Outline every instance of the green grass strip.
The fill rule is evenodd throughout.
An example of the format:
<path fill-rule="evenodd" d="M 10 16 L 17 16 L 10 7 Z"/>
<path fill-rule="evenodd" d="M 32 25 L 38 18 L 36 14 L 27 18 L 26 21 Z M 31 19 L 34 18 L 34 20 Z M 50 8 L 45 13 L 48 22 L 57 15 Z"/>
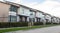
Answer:
<path fill-rule="evenodd" d="M 8 32 L 13 31 L 24 30 L 34 29 L 39 28 L 48 27 L 53 26 L 57 26 L 55 25 L 44 25 L 46 26 L 42 25 L 38 25 L 40 26 L 34 26 L 30 27 L 18 28 L 16 26 L 16 28 L 4 29 L 0 30 L 0 33 Z"/>

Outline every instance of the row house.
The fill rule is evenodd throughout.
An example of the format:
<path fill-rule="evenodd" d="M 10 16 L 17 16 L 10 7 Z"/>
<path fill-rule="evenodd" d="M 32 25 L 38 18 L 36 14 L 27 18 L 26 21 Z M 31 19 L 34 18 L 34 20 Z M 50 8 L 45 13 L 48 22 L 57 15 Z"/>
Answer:
<path fill-rule="evenodd" d="M 38 10 L 34 9 L 21 5 L 20 4 L 20 8 L 18 9 L 19 21 L 22 22 L 31 22 L 32 19 L 30 18 L 33 18 L 33 22 L 42 22 L 40 21 L 44 19 L 44 17 L 43 12 L 42 12 Z"/>
<path fill-rule="evenodd" d="M 52 23 L 50 22 L 56 23 L 60 23 L 60 19 L 56 17 L 52 16 L 51 15 L 38 10 L 30 8 L 31 7 L 27 7 L 23 5 L 14 3 L 12 2 L 6 1 L 4 2 L 0 1 L 0 13 L 1 11 L 0 16 L 0 22 L 32 22 L 30 21 L 37 22 L 48 22 Z"/>
<path fill-rule="evenodd" d="M 55 16 L 52 16 L 52 23 L 56 23 L 57 21 Z"/>
<path fill-rule="evenodd" d="M 31 22 L 31 20 L 32 20 L 33 22 L 41 22 L 44 21 L 44 15 L 43 15 L 43 12 L 40 11 L 35 9 L 32 9 L 32 8 L 27 7 L 23 5 L 20 5 L 20 8 L 18 9 L 18 16 L 19 16 L 18 18 L 19 18 L 19 20 L 20 22 Z M 33 18 L 31 19 L 31 18 Z M 33 19 L 33 20 L 32 20 Z"/>
<path fill-rule="evenodd" d="M 49 14 L 45 13 L 43 13 L 45 21 L 45 22 L 50 23 L 51 23 L 51 18 L 53 17 Z"/>
<path fill-rule="evenodd" d="M 56 17 L 57 22 L 59 25 L 60 22 L 58 17 Z"/>
<path fill-rule="evenodd" d="M 43 12 L 42 12 L 38 10 L 36 12 L 36 18 L 37 22 L 43 22 L 44 21 L 44 17 Z"/>
<path fill-rule="evenodd" d="M 52 23 L 60 23 L 60 18 L 53 16 L 52 19 Z"/>
<path fill-rule="evenodd" d="M 17 11 L 19 7 L 19 4 L 14 3 L 6 1 L 4 2 L 0 1 L 0 22 L 16 22 L 17 20 Z"/>
<path fill-rule="evenodd" d="M 29 18 L 30 22 L 33 21 L 33 22 L 37 22 L 36 17 L 36 10 L 31 8 L 30 9 L 30 17 L 29 15 L 30 20 Z M 31 20 L 31 18 L 32 18 L 32 19 Z"/>
<path fill-rule="evenodd" d="M 46 13 L 45 14 L 45 18 L 46 22 L 50 22 L 51 24 L 51 15 Z"/>
<path fill-rule="evenodd" d="M 33 16 L 33 21 L 36 22 L 40 22 L 40 18 L 41 20 L 43 18 L 42 14 L 43 13 L 39 11 L 25 6 L 11 2 L 7 1 L 4 2 L 0 1 L 1 5 L 0 3 L 0 9 L 1 13 L 0 14 L 1 14 L 0 18 L 1 22 L 5 21 L 3 22 L 29 22 L 31 20 L 30 17 L 32 18 Z M 3 5 L 4 5 L 4 6 L 3 7 Z M 5 11 L 5 12 L 4 13 L 4 11 Z M 32 14 L 32 15 L 31 16 L 31 14 Z M 35 17 L 36 17 L 36 18 L 35 19 Z M 6 20 L 7 20 L 8 21 L 6 21 Z"/>
<path fill-rule="evenodd" d="M 30 10 L 31 9 L 25 6 L 21 5 L 20 4 L 20 8 L 18 10 L 18 20 L 19 18 L 18 22 L 29 22 Z"/>
<path fill-rule="evenodd" d="M 59 24 L 60 22 L 60 17 L 59 19 Z"/>

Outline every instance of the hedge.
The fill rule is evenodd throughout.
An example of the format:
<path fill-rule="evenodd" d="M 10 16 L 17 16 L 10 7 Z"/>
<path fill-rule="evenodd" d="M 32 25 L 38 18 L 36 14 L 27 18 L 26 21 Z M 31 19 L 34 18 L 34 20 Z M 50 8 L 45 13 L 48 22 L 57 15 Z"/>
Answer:
<path fill-rule="evenodd" d="M 43 25 L 43 23 L 41 22 L 34 22 L 34 25 Z"/>
<path fill-rule="evenodd" d="M 0 28 L 4 28 L 11 27 L 17 27 L 28 26 L 28 22 L 1 22 L 0 24 Z"/>
<path fill-rule="evenodd" d="M 4 28 L 13 27 L 19 27 L 28 26 L 28 22 L 0 22 L 0 28 Z M 34 22 L 34 25 L 43 25 L 43 22 Z M 48 23 L 45 24 L 52 24 L 50 23 L 46 22 Z M 55 24 L 55 23 L 54 22 L 54 24 Z"/>
<path fill-rule="evenodd" d="M 46 22 L 47 25 L 52 23 L 50 22 Z"/>

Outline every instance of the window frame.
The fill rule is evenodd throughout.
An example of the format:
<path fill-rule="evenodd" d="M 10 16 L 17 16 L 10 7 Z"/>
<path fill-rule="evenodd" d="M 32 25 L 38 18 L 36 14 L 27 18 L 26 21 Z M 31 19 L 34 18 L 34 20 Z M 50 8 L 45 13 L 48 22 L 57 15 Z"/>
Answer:
<path fill-rule="evenodd" d="M 10 11 L 17 12 L 18 7 L 17 6 L 11 5 L 10 7 Z"/>
<path fill-rule="evenodd" d="M 10 15 L 8 16 L 8 20 L 9 22 L 17 22 L 17 16 L 12 16 L 12 15 Z M 13 17 L 14 19 L 12 19 Z M 15 19 L 16 18 L 16 19 Z M 15 21 L 14 21 L 15 20 Z"/>

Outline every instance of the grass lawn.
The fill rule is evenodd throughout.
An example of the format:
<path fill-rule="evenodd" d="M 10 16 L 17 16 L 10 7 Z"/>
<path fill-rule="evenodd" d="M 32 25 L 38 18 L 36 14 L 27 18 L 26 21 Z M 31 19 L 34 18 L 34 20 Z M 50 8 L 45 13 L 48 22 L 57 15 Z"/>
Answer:
<path fill-rule="evenodd" d="M 22 30 L 27 30 L 32 29 L 41 28 L 46 27 L 57 26 L 55 25 L 44 25 L 46 26 L 42 25 L 38 25 L 40 26 L 32 26 L 31 28 L 27 27 L 21 28 L 22 27 L 18 28 L 18 27 L 6 29 L 0 30 L 0 33 L 7 32 L 13 31 Z"/>

